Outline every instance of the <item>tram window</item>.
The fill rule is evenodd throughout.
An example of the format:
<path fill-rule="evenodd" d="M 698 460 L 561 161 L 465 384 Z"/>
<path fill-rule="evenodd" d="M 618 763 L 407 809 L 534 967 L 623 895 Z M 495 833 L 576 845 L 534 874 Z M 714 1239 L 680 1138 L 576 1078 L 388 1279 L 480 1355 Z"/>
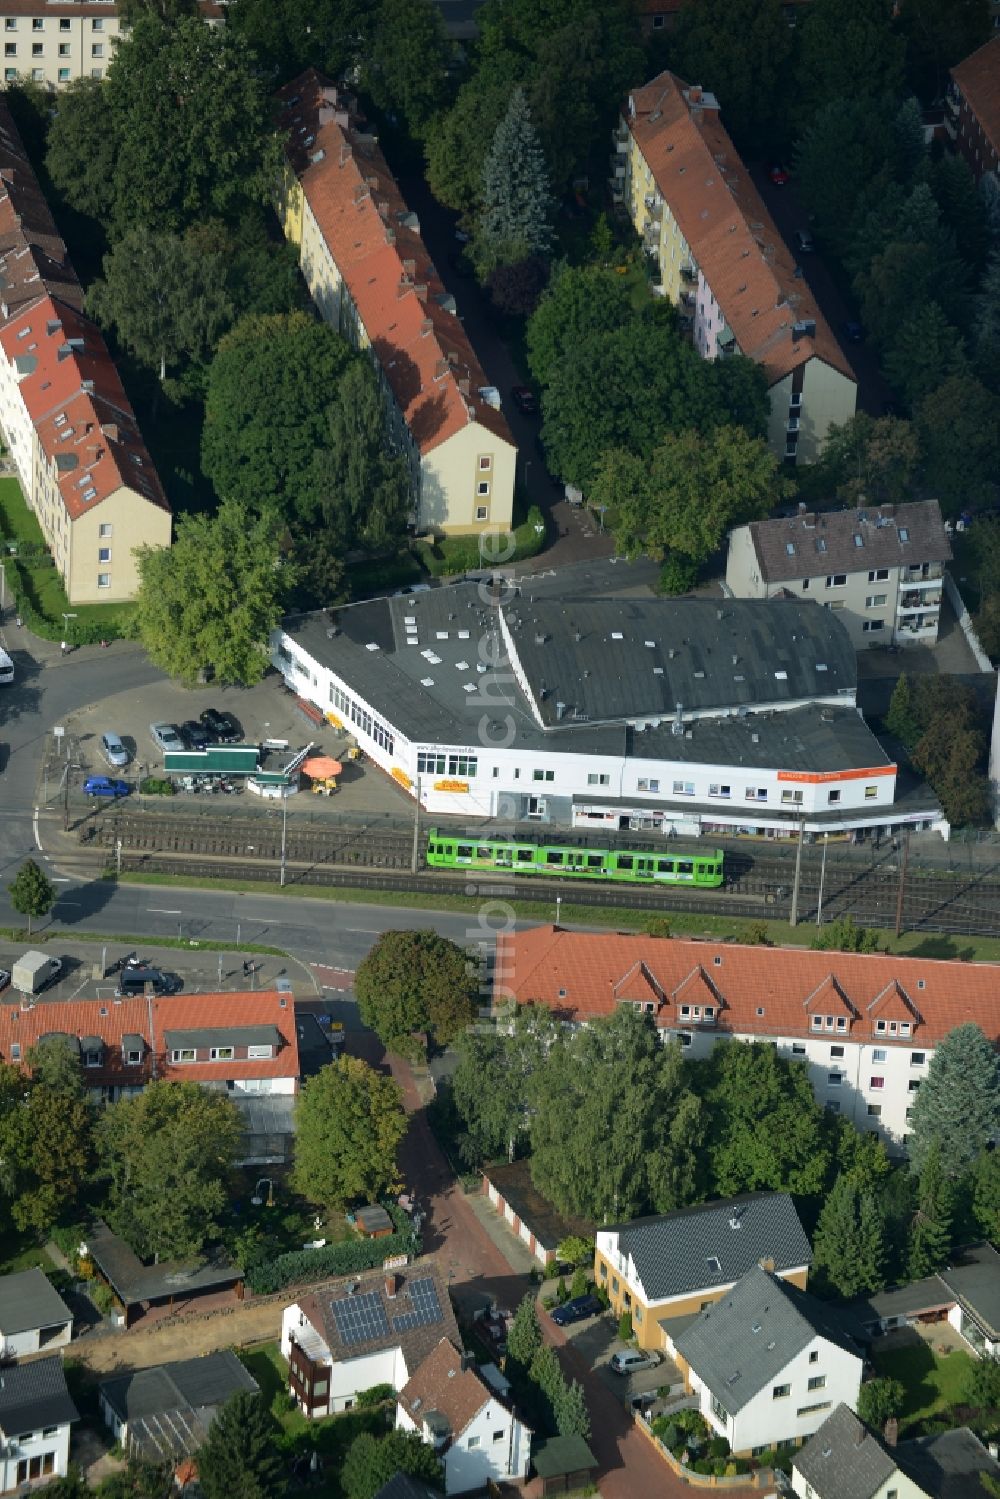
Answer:
<path fill-rule="evenodd" d="M 588 855 L 586 862 L 586 867 L 591 868 L 603 868 L 604 859 L 602 855 L 598 854 L 594 855 Z"/>
<path fill-rule="evenodd" d="M 472 846 L 468 845 L 458 845 L 456 849 L 456 857 L 460 859 L 471 859 L 473 854 Z"/>
<path fill-rule="evenodd" d="M 633 857 L 630 855 L 618 855 L 618 866 L 619 870 L 631 870 L 633 867 Z"/>
<path fill-rule="evenodd" d="M 559 864 L 563 863 L 563 855 L 562 851 L 554 850 L 546 851 L 546 863 L 550 865 Z"/>
<path fill-rule="evenodd" d="M 697 873 L 699 876 L 703 876 L 710 872 L 708 866 L 700 862 L 697 866 Z"/>
<path fill-rule="evenodd" d="M 496 851 L 496 862 L 499 864 L 512 864 L 512 852 L 510 848 L 501 847 Z"/>
<path fill-rule="evenodd" d="M 528 864 L 533 863 L 535 854 L 534 848 L 519 848 L 516 852 L 516 858 L 518 863 L 523 864 Z"/>
<path fill-rule="evenodd" d="M 677 863 L 677 870 L 678 874 L 687 875 L 691 875 L 694 870 L 694 866 L 693 861 L 687 860 L 679 860 Z"/>
<path fill-rule="evenodd" d="M 673 873 L 673 865 L 671 860 L 665 859 L 661 859 L 657 861 L 657 871 L 660 873 Z"/>
<path fill-rule="evenodd" d="M 478 859 L 483 860 L 491 860 L 493 856 L 492 850 L 487 846 L 481 846 L 477 848 L 476 854 Z"/>

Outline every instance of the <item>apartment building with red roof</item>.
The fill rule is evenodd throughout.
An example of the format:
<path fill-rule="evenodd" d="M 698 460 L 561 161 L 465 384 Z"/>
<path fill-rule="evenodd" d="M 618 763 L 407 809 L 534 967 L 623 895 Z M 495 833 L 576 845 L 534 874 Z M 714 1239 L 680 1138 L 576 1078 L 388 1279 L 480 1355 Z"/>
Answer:
<path fill-rule="evenodd" d="M 890 1147 L 903 1145 L 909 1129 L 908 1114 L 939 1042 L 957 1025 L 976 1023 L 993 1044 L 1000 1044 L 1000 965 L 885 955 L 864 955 L 572 931 L 547 926 L 497 934 L 493 1005 L 540 1003 L 569 1025 L 586 1024 L 629 1004 L 650 1015 L 666 1040 L 676 1038 L 689 1058 L 706 1057 L 719 1039 L 774 1044 L 783 1056 L 806 1063 L 817 1100 L 863 1129 L 878 1133 Z"/>
<path fill-rule="evenodd" d="M 286 167 L 276 207 L 287 238 L 299 248 L 301 270 L 321 316 L 357 347 L 370 352 L 386 397 L 392 443 L 408 460 L 412 481 L 414 523 L 421 533 L 470 534 L 510 528 L 517 449 L 495 388 L 490 385 L 457 314 L 455 300 L 443 285 L 421 237 L 418 218 L 407 207 L 377 142 L 350 98 L 312 68 L 278 92 L 279 122 L 286 135 Z"/>
<path fill-rule="evenodd" d="M 137 424 L 129 399 L 99 329 L 82 313 L 83 293 L 7 108 L 0 101 L 0 422 L 27 501 L 38 519 L 71 603 L 113 602 L 133 598 L 139 583 L 134 551 L 141 545 L 167 546 L 171 539 L 171 509 Z"/>
<path fill-rule="evenodd" d="M 776 457 L 815 462 L 831 425 L 848 420 L 855 412 L 857 387 L 854 371 L 810 291 L 721 122 L 719 103 L 713 95 L 666 72 L 631 94 L 616 134 L 611 189 L 626 208 L 659 274 L 658 290 L 675 304 L 698 352 L 708 360 L 742 354 L 759 364 L 765 374 L 770 398 L 769 444 Z"/>
<path fill-rule="evenodd" d="M 969 164 L 977 181 L 989 173 L 1000 174 L 1000 35 L 996 35 L 950 71 L 951 79 L 947 93 L 946 125 L 950 136 Z"/>

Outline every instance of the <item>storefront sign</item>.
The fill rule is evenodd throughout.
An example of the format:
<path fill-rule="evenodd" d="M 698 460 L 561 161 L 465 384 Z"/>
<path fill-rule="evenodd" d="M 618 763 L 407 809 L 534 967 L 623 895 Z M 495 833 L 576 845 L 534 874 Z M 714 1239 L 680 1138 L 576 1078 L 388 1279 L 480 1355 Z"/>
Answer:
<path fill-rule="evenodd" d="M 391 772 L 392 778 L 408 790 L 412 787 L 413 783 L 411 778 L 400 768 L 393 768 Z"/>
<path fill-rule="evenodd" d="M 433 789 L 440 792 L 457 793 L 468 793 L 470 786 L 469 782 L 458 780 L 442 780 L 434 783 Z"/>

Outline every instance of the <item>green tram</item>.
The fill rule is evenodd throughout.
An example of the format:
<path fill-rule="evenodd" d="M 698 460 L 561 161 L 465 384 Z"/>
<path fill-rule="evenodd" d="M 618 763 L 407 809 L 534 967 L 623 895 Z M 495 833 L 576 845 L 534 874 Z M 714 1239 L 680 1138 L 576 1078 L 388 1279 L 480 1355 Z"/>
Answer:
<path fill-rule="evenodd" d="M 432 868 L 495 870 L 499 872 L 625 882 L 640 884 L 648 882 L 715 888 L 723 883 L 723 851 L 718 849 L 692 850 L 612 850 L 595 847 L 552 844 L 536 844 L 505 839 L 474 840 L 432 828 L 428 836 L 426 863 Z"/>

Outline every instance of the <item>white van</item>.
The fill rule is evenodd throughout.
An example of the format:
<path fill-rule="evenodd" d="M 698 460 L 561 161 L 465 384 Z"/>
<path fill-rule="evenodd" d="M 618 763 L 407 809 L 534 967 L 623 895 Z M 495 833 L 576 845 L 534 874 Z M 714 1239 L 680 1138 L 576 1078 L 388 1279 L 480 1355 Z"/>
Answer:
<path fill-rule="evenodd" d="M 14 666 L 10 657 L 4 649 L 0 647 L 0 685 L 9 685 L 13 683 L 14 679 Z"/>

